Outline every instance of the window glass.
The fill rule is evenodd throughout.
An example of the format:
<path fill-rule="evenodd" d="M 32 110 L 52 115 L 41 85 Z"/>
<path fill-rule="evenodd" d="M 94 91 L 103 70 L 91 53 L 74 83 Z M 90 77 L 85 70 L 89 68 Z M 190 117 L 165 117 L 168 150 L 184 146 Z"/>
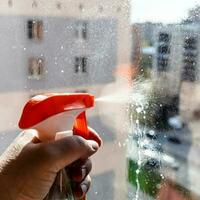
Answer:
<path fill-rule="evenodd" d="M 199 199 L 200 195 L 198 189 L 199 181 L 195 181 L 198 176 L 199 161 L 196 156 L 199 152 L 199 139 L 198 135 L 199 129 L 199 110 L 198 106 L 200 101 L 199 97 L 199 47 L 200 7 L 196 1 L 181 1 L 177 0 L 173 1 L 139 1 L 135 0 L 132 5 L 132 17 L 134 29 L 134 47 L 138 46 L 140 50 L 133 53 L 140 55 L 140 60 L 136 66 L 138 69 L 136 76 L 139 81 L 133 83 L 141 86 L 140 91 L 145 90 L 146 92 L 142 94 L 145 101 L 137 105 L 133 104 L 129 110 L 132 127 L 130 133 L 127 151 L 128 151 L 128 167 L 129 199 L 141 199 L 145 200 L 150 199 L 162 200 L 175 199 L 173 200 Z M 134 59 L 139 57 L 134 55 Z"/>
<path fill-rule="evenodd" d="M 28 69 L 29 78 L 36 79 L 40 79 L 42 77 L 44 69 L 44 60 L 40 58 L 29 58 L 29 62 L 28 60 L 29 64 Z"/>
<path fill-rule="evenodd" d="M 0 52 L 0 109 L 2 116 L 0 120 L 0 153 L 2 153 L 20 132 L 18 123 L 23 107 L 28 100 L 38 94 L 51 92 L 82 93 L 90 93 L 95 96 L 95 107 L 87 112 L 87 120 L 89 125 L 99 133 L 103 141 L 103 145 L 97 154 L 93 157 L 92 186 L 87 196 L 87 200 L 195 200 L 200 199 L 199 173 L 200 161 L 198 157 L 200 150 L 200 39 L 200 2 L 193 0 L 170 0 L 166 1 L 156 0 L 100 0 L 78 0 L 74 1 L 54 0 L 1 0 L 0 11 L 0 43 L 1 47 Z"/>
<path fill-rule="evenodd" d="M 87 38 L 87 22 L 83 21 L 79 21 L 78 23 L 77 21 L 76 28 L 76 36 L 79 40 L 80 39 L 86 40 Z"/>
<path fill-rule="evenodd" d="M 28 38 L 31 39 L 41 40 L 43 36 L 43 23 L 42 21 L 32 20 L 28 20 L 27 22 L 27 26 Z"/>
<path fill-rule="evenodd" d="M 87 71 L 87 58 L 85 57 L 75 57 L 75 73 L 82 72 L 82 73 L 86 73 Z"/>

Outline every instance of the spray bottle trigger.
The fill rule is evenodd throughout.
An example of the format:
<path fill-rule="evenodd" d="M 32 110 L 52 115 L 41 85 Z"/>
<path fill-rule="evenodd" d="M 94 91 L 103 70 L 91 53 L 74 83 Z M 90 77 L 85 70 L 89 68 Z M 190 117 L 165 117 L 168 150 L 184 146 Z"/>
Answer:
<path fill-rule="evenodd" d="M 78 116 L 75 121 L 73 128 L 73 134 L 76 135 L 81 136 L 86 139 L 89 139 L 89 132 L 87 124 L 86 114 L 85 111 L 83 112 L 79 115 Z"/>

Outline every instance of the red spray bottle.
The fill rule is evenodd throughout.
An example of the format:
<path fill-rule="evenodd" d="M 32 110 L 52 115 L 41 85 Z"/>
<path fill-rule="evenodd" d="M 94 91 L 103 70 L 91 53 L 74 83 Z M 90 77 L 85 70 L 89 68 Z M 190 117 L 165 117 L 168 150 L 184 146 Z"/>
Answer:
<path fill-rule="evenodd" d="M 90 108 L 94 106 L 94 96 L 87 94 L 82 94 L 74 93 L 76 94 L 60 93 L 52 93 L 50 94 L 39 95 L 34 97 L 25 105 L 21 118 L 19 122 L 19 127 L 22 129 L 28 129 L 30 128 L 35 129 L 39 132 L 38 138 L 43 142 L 48 141 L 52 141 L 61 138 L 63 134 L 62 133 L 67 131 L 68 134 L 75 134 L 83 137 L 86 139 L 91 139 L 95 140 L 94 136 L 90 135 L 90 131 L 88 129 L 85 111 Z M 45 200 L 74 200 L 71 188 L 70 181 L 65 170 L 62 170 L 58 175 L 53 186 L 50 191 Z"/>

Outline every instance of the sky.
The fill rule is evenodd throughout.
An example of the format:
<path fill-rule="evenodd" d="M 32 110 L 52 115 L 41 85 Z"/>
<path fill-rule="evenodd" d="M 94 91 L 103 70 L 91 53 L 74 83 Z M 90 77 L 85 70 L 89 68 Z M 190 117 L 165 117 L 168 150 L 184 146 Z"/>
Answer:
<path fill-rule="evenodd" d="M 187 14 L 188 9 L 192 8 L 196 5 L 199 4 L 200 6 L 200 0 L 130 0 L 132 1 L 131 16 L 131 21 L 134 22 L 143 22 L 147 21 L 156 22 L 170 23 L 179 22 L 188 15 Z"/>

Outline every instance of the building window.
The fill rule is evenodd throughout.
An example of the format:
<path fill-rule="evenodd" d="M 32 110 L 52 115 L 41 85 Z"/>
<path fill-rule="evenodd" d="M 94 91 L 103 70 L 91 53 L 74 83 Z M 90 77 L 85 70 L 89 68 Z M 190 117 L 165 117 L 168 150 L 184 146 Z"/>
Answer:
<path fill-rule="evenodd" d="M 182 80 L 185 81 L 190 81 L 192 82 L 196 80 L 196 74 L 197 56 L 198 55 L 197 48 L 197 42 L 198 42 L 196 37 L 192 36 L 188 37 L 188 35 L 184 40 L 184 42 L 183 63 Z"/>
<path fill-rule="evenodd" d="M 44 60 L 40 58 L 29 58 L 28 63 L 28 72 L 29 78 L 34 79 L 40 79 L 42 77 L 44 69 Z"/>
<path fill-rule="evenodd" d="M 99 12 L 102 13 L 104 9 L 102 5 L 101 4 L 98 8 Z"/>
<path fill-rule="evenodd" d="M 160 45 L 158 48 L 158 52 L 161 54 L 169 54 L 170 53 L 170 49 L 168 45 L 164 44 L 165 45 Z"/>
<path fill-rule="evenodd" d="M 170 50 L 170 43 L 171 37 L 168 33 L 162 32 L 160 32 L 159 35 L 159 39 L 157 51 L 157 67 L 158 71 L 166 71 L 168 70 L 168 66 Z"/>
<path fill-rule="evenodd" d="M 158 57 L 158 62 L 157 60 L 158 64 L 158 71 L 167 71 L 168 63 L 168 58 L 160 57 Z"/>
<path fill-rule="evenodd" d="M 32 4 L 32 8 L 37 8 L 38 6 L 38 5 L 37 1 L 33 1 Z"/>
<path fill-rule="evenodd" d="M 79 10 L 83 12 L 84 10 L 84 5 L 83 4 L 79 4 Z"/>
<path fill-rule="evenodd" d="M 28 20 L 27 24 L 28 36 L 29 39 L 34 39 L 41 40 L 43 37 L 43 22 L 41 21 L 32 20 Z"/>
<path fill-rule="evenodd" d="M 184 43 L 184 49 L 191 50 L 196 50 L 197 46 L 197 38 L 193 37 L 186 37 Z"/>
<path fill-rule="evenodd" d="M 168 33 L 160 33 L 159 36 L 159 42 L 167 42 L 165 43 L 169 42 L 171 37 L 170 36 Z"/>
<path fill-rule="evenodd" d="M 87 71 L 87 58 L 85 57 L 75 57 L 75 73 L 81 72 L 86 73 Z"/>
<path fill-rule="evenodd" d="M 56 5 L 56 6 L 59 11 L 62 7 L 62 6 L 61 2 L 57 2 Z"/>
<path fill-rule="evenodd" d="M 13 6 L 13 4 L 12 0 L 9 0 L 8 2 L 8 6 L 11 7 Z"/>
<path fill-rule="evenodd" d="M 76 29 L 75 34 L 77 39 L 81 39 L 86 40 L 87 38 L 87 25 L 88 27 L 87 22 L 83 21 L 81 21 L 76 24 Z"/>

